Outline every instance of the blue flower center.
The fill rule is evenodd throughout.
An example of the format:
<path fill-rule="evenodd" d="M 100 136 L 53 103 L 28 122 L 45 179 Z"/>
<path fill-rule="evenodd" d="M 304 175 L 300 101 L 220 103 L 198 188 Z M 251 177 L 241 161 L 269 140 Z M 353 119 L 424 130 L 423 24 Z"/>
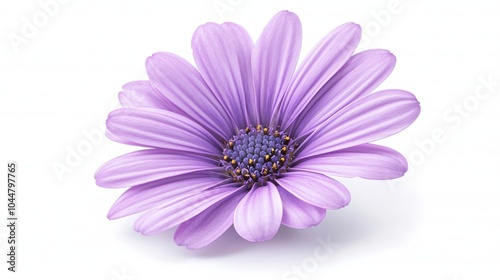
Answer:
<path fill-rule="evenodd" d="M 248 187 L 265 185 L 268 180 L 273 180 L 286 172 L 293 158 L 294 151 L 298 145 L 286 132 L 276 130 L 271 127 L 265 127 L 259 125 L 255 127 L 249 127 L 242 129 L 227 142 L 223 151 L 223 157 L 220 162 L 229 176 L 233 177 L 234 180 L 241 182 Z"/>

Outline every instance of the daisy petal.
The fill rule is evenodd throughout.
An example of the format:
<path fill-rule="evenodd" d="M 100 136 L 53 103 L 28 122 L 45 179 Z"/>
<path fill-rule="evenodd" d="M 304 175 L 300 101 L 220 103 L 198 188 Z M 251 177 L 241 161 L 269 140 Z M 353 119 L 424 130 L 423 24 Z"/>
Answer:
<path fill-rule="evenodd" d="M 348 23 L 338 27 L 332 31 L 326 36 L 311 50 L 297 70 L 288 89 L 285 94 L 280 114 L 280 122 L 284 128 L 288 127 L 300 113 L 314 96 L 335 73 L 344 65 L 356 48 L 361 37 L 361 30 L 358 24 Z"/>
<path fill-rule="evenodd" d="M 191 154 L 195 154 L 214 155 L 219 156 L 221 148 L 220 143 L 208 132 L 202 127 L 191 120 L 176 113 L 164 110 L 151 108 L 123 108 L 112 111 L 109 115 L 107 122 L 107 127 L 111 133 L 118 137 L 118 140 L 123 139 L 125 143 L 134 143 L 139 146 L 157 148 L 185 151 Z"/>
<path fill-rule="evenodd" d="M 286 11 L 282 11 L 273 17 L 264 29 L 261 35 L 257 41 L 252 56 L 252 68 L 255 86 L 257 107 L 259 111 L 260 124 L 272 125 L 271 120 L 272 115 L 283 96 L 284 92 L 290 81 L 296 66 L 300 51 L 302 39 L 302 30 L 299 18 L 293 13 Z"/>
<path fill-rule="evenodd" d="M 283 213 L 282 224 L 292 228 L 307 228 L 318 225 L 322 221 L 326 214 L 326 210 L 322 208 L 317 207 L 307 203 L 299 199 L 287 191 L 283 187 L 278 186 L 278 190 L 283 204 Z"/>
<path fill-rule="evenodd" d="M 217 162 L 203 157 L 186 154 L 173 154 L 170 152 L 159 149 L 146 150 L 136 151 L 120 156 L 109 161 L 102 165 L 96 172 L 95 177 L 97 185 L 107 188 L 115 188 L 128 187 L 166 178 L 174 176 L 196 172 L 207 171 L 219 171 L 222 169 L 217 166 Z"/>
<path fill-rule="evenodd" d="M 121 92 L 119 94 L 119 100 L 122 106 L 126 108 L 142 107 L 164 109 L 164 110 L 177 111 L 174 105 L 160 93 L 155 90 L 151 85 L 150 81 L 134 81 L 136 82 L 131 82 L 124 85 Z"/>
<path fill-rule="evenodd" d="M 116 219 L 155 208 L 164 204 L 169 201 L 173 201 L 190 196 L 195 193 L 208 189 L 221 184 L 226 179 L 221 176 L 214 176 L 214 174 L 206 171 L 200 171 L 194 175 L 190 173 L 138 185 L 133 186 L 123 193 L 116 201 L 111 208 L 108 214 L 108 219 Z"/>
<path fill-rule="evenodd" d="M 414 95 L 408 92 L 401 90 L 385 90 L 371 94 L 352 103 L 342 109 L 330 119 L 317 129 L 299 146 L 297 160 L 314 156 L 370 142 L 384 138 L 394 134 L 402 130 L 411 124 L 420 113 L 420 106 Z"/>
<path fill-rule="evenodd" d="M 192 39 L 192 48 L 195 61 L 201 74 L 209 86 L 226 110 L 229 115 L 234 117 L 236 123 L 239 128 L 243 128 L 251 124 L 255 124 L 257 120 L 257 115 L 254 96 L 251 67 L 251 55 L 253 47 L 253 42 L 246 30 L 237 24 L 231 23 L 218 24 L 212 23 L 208 23 L 199 27 L 195 32 Z"/>
<path fill-rule="evenodd" d="M 226 198 L 225 198 L 211 206 L 201 213 L 179 225 L 174 234 L 174 240 L 178 245 L 185 246 L 189 249 L 199 249 L 209 244 L 215 240 L 227 230 L 233 223 L 234 211 L 241 199 L 245 196 L 246 192 L 238 192 Z"/>
<path fill-rule="evenodd" d="M 283 210 L 280 196 L 275 185 L 270 183 L 265 186 L 252 188 L 248 194 L 243 198 L 236 208 L 234 218 L 234 226 L 239 235 L 245 239 L 252 242 L 258 242 L 270 240 L 277 232 L 281 223 Z"/>
<path fill-rule="evenodd" d="M 394 68 L 396 61 L 395 56 L 388 51 L 384 50 L 367 50 L 352 56 L 347 62 L 321 89 L 308 104 L 297 120 L 295 134 L 300 135 L 309 134 L 318 126 L 348 104 L 370 93 L 387 78 Z"/>
<path fill-rule="evenodd" d="M 408 164 L 405 158 L 398 152 L 389 148 L 373 144 L 364 144 L 340 150 L 311 157 L 299 162 L 294 165 L 294 170 L 309 171 L 319 172 L 330 176 L 353 177 L 359 177 L 367 179 L 384 180 L 398 178 L 404 175 L 408 168 Z"/>
<path fill-rule="evenodd" d="M 184 116 L 192 119 L 221 140 L 225 140 L 233 134 L 235 127 L 219 102 L 207 85 L 196 68 L 184 59 L 174 54 L 161 52 L 162 53 L 156 53 L 147 59 L 146 64 L 146 69 L 152 86 L 174 104 L 182 111 Z"/>
<path fill-rule="evenodd" d="M 129 145 L 135 145 L 135 143 L 131 142 L 121 138 L 109 131 L 109 129 L 106 129 L 105 132 L 105 136 L 109 139 L 116 142 Z"/>
<path fill-rule="evenodd" d="M 205 190 L 192 195 L 186 198 L 179 199 L 158 208 L 155 208 L 145 213 L 138 218 L 133 226 L 135 230 L 145 235 L 151 235 L 166 230 L 179 224 L 199 214 L 215 203 L 237 192 L 241 192 L 241 188 L 237 188 L 242 184 L 234 183 L 233 183 Z"/>
<path fill-rule="evenodd" d="M 278 184 L 297 198 L 315 206 L 326 209 L 338 209 L 347 205 L 350 201 L 350 195 L 347 189 L 339 182 L 327 176 L 318 173 L 302 171 L 296 171 L 294 170 L 277 179 Z"/>

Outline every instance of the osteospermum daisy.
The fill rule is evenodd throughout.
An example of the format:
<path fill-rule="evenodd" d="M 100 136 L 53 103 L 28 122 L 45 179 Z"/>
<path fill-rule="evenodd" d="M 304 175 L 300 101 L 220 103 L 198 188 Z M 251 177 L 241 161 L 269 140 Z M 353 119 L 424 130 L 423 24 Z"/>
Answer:
<path fill-rule="evenodd" d="M 415 120 L 420 111 L 419 103 L 411 93 L 397 89 L 372 92 L 393 70 L 396 58 L 386 50 L 374 49 L 353 54 L 360 40 L 361 30 L 357 24 L 349 23 L 340 26 L 329 33 L 313 48 L 296 69 L 302 38 L 300 21 L 296 15 L 284 10 L 270 20 L 255 44 L 245 29 L 235 23 L 208 23 L 199 27 L 193 35 L 192 46 L 196 67 L 175 54 L 162 52 L 154 54 L 147 59 L 146 66 L 149 81 L 137 81 L 126 84 L 118 96 L 123 107 L 111 112 L 107 121 L 107 136 L 116 142 L 148 148 L 120 156 L 104 164 L 95 174 L 97 185 L 107 188 L 128 188 L 111 208 L 107 217 L 114 219 L 143 212 L 133 225 L 136 231 L 149 235 L 177 226 L 174 236 L 175 243 L 193 249 L 203 247 L 215 240 L 231 226 L 246 240 L 256 242 L 270 240 L 282 225 L 294 228 L 306 228 L 320 224 L 327 209 L 341 209 L 350 202 L 348 189 L 331 177 L 360 177 L 370 179 L 390 179 L 402 176 L 407 171 L 407 162 L 401 154 L 389 148 L 369 143 L 401 131 Z"/>

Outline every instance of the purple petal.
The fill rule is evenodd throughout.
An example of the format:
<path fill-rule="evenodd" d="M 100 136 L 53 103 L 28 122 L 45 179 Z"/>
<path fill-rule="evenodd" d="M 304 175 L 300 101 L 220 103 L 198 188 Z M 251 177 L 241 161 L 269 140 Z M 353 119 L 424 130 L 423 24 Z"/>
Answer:
<path fill-rule="evenodd" d="M 134 81 L 136 82 L 131 82 L 124 85 L 121 92 L 119 94 L 119 100 L 122 106 L 128 108 L 140 107 L 155 108 L 173 111 L 176 112 L 177 110 L 173 104 L 160 93 L 154 89 L 149 81 Z"/>
<path fill-rule="evenodd" d="M 297 120 L 300 120 L 300 124 L 295 124 L 296 129 L 293 130 L 296 135 L 308 134 L 318 126 L 348 104 L 370 93 L 387 78 L 394 68 L 396 61 L 395 56 L 386 50 L 368 50 L 352 56 L 349 60 L 323 87 L 314 97 L 301 114 Z"/>
<path fill-rule="evenodd" d="M 277 180 L 278 184 L 297 198 L 315 206 L 326 209 L 338 209 L 347 205 L 350 201 L 350 195 L 347 189 L 339 182 L 331 178 L 321 174 L 312 172 L 300 171 L 292 171 L 285 174 Z"/>
<path fill-rule="evenodd" d="M 420 106 L 414 95 L 408 92 L 400 90 L 386 90 L 371 94 L 348 105 L 341 110 L 316 130 L 299 146 L 297 160 L 314 156 L 366 143 L 384 138 L 394 134 L 402 130 L 411 124 L 420 113 Z"/>
<path fill-rule="evenodd" d="M 221 169 L 216 161 L 198 156 L 194 156 L 189 154 L 173 154 L 170 152 L 159 149 L 151 149 L 132 152 L 118 157 L 107 162 L 100 167 L 95 173 L 96 184 L 102 187 L 111 188 L 115 188 L 128 187 L 183 174 L 205 171 L 220 171 Z"/>
<path fill-rule="evenodd" d="M 222 186 L 208 189 L 188 197 L 179 199 L 166 204 L 158 208 L 155 208 L 145 213 L 138 218 L 133 226 L 135 230 L 145 235 L 151 235 L 163 231 L 179 224 L 197 215 L 215 203 L 235 193 L 236 192 L 241 192 L 240 183 L 232 183 Z"/>
<path fill-rule="evenodd" d="M 361 36 L 361 30 L 358 24 L 348 23 L 338 27 L 332 31 L 326 36 L 311 50 L 295 73 L 291 83 L 284 97 L 280 113 L 281 116 L 280 121 L 282 127 L 287 128 L 300 113 L 314 96 L 335 73 L 344 65 L 356 48 Z"/>
<path fill-rule="evenodd" d="M 227 230 L 233 223 L 234 211 L 238 204 L 245 195 L 247 193 L 242 191 L 225 198 L 211 206 L 196 216 L 180 224 L 176 230 L 174 236 L 174 240 L 178 245 L 185 246 L 189 249 L 199 249 L 209 244 L 215 240 Z"/>
<path fill-rule="evenodd" d="M 118 143 L 122 138 L 124 143 L 134 143 L 139 146 L 177 150 L 184 151 L 191 154 L 202 154 L 215 156 L 219 156 L 221 151 L 221 144 L 208 132 L 201 126 L 189 119 L 178 114 L 169 111 L 151 108 L 123 108 L 112 111 L 109 115 L 107 122 L 107 127 L 111 133 L 118 137 Z"/>
<path fill-rule="evenodd" d="M 156 53 L 147 59 L 146 64 L 146 70 L 151 81 L 151 85 L 162 94 L 183 112 L 183 115 L 193 120 L 198 123 L 203 127 L 221 140 L 227 140 L 235 132 L 235 125 L 231 119 L 207 85 L 196 68 L 184 59 L 174 54 L 168 53 Z"/>
<path fill-rule="evenodd" d="M 236 208 L 234 218 L 234 226 L 239 235 L 245 239 L 252 242 L 258 242 L 270 240 L 277 232 L 281 223 L 283 210 L 280 196 L 275 185 L 270 183 L 261 187 L 253 187 L 250 191 L 241 201 Z"/>
<path fill-rule="evenodd" d="M 111 208 L 108 214 L 108 219 L 115 219 L 152 209 L 165 204 L 169 202 L 178 200 L 221 184 L 225 178 L 204 171 L 193 173 L 189 173 L 147 183 L 133 186 L 123 193 L 116 201 Z"/>
<path fill-rule="evenodd" d="M 135 145 L 135 143 L 128 141 L 125 139 L 123 139 L 114 134 L 108 129 L 106 129 L 105 132 L 106 137 L 111 140 L 120 143 L 130 145 Z"/>
<path fill-rule="evenodd" d="M 322 221 L 326 214 L 326 210 L 322 208 L 317 207 L 307 203 L 299 199 L 287 191 L 283 188 L 279 186 L 278 189 L 283 205 L 283 213 L 282 224 L 292 228 L 307 228 L 318 225 Z"/>
<path fill-rule="evenodd" d="M 218 99 L 224 107 L 229 115 L 233 117 L 239 128 L 243 128 L 251 124 L 255 124 L 257 120 L 257 115 L 254 97 L 251 66 L 251 55 L 253 47 L 253 43 L 249 35 L 245 29 L 238 25 L 233 23 L 225 23 L 221 25 L 213 23 L 208 23 L 199 27 L 195 32 L 192 39 L 192 47 L 195 61 L 201 74 Z"/>
<path fill-rule="evenodd" d="M 398 152 L 389 148 L 372 144 L 364 144 L 344 149 L 307 158 L 295 164 L 293 168 L 295 170 L 319 172 L 330 176 L 353 177 L 359 177 L 369 179 L 381 180 L 398 178 L 404 175 L 408 168 L 407 160 Z"/>
<path fill-rule="evenodd" d="M 273 17 L 264 29 L 261 35 L 257 41 L 252 56 L 252 66 L 254 81 L 256 89 L 257 105 L 259 112 L 260 123 L 265 124 L 271 124 L 271 118 L 279 103 L 293 75 L 300 52 L 302 37 L 302 30 L 299 18 L 293 13 L 286 11 L 282 11 Z"/>

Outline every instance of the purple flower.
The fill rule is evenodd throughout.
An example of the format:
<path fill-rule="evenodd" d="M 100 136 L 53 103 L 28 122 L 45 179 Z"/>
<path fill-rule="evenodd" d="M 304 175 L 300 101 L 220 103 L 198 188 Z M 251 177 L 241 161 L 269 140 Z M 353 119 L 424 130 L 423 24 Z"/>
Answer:
<path fill-rule="evenodd" d="M 134 226 L 136 231 L 149 235 L 177 226 L 174 238 L 176 243 L 191 249 L 201 248 L 215 240 L 232 225 L 243 239 L 255 242 L 270 240 L 282 225 L 294 228 L 306 228 L 320 224 L 328 209 L 338 209 L 347 205 L 351 199 L 348 190 L 330 176 L 357 177 L 369 179 L 390 179 L 402 176 L 407 171 L 407 162 L 401 154 L 389 148 L 368 143 L 400 132 L 416 119 L 420 111 L 419 103 L 411 92 L 395 89 L 372 92 L 392 72 L 396 59 L 389 51 L 376 49 L 353 54 L 360 40 L 361 31 L 359 25 L 352 23 L 344 24 L 330 32 L 313 48 L 296 70 L 302 40 L 301 25 L 297 15 L 284 10 L 272 18 L 255 44 L 245 29 L 235 23 L 207 23 L 196 30 L 192 39 L 192 47 L 197 68 L 179 56 L 164 52 L 156 53 L 147 59 L 146 66 L 149 81 L 137 81 L 126 84 L 118 96 L 123 107 L 111 112 L 107 121 L 107 136 L 116 142 L 148 148 L 120 156 L 104 164 L 95 174 L 97 185 L 107 188 L 129 187 L 113 205 L 108 215 L 111 220 L 142 212 Z"/>

